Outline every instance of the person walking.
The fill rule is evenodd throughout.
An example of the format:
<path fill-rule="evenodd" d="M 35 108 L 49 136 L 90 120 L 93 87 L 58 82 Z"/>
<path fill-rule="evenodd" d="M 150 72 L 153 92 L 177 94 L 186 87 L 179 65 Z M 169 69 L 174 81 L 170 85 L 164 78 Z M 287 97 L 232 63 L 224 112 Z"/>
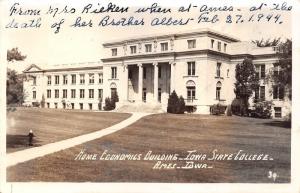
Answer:
<path fill-rule="evenodd" d="M 32 144 L 33 140 L 33 136 L 34 137 L 36 136 L 34 135 L 32 130 L 30 130 L 28 136 L 29 142 L 29 146 L 33 146 L 33 142 Z"/>

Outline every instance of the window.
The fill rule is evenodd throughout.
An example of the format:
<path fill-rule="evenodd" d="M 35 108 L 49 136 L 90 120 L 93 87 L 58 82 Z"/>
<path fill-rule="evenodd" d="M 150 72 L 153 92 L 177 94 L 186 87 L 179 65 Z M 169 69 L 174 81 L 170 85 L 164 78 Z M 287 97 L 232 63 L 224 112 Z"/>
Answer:
<path fill-rule="evenodd" d="M 218 42 L 218 51 L 221 51 L 221 42 Z"/>
<path fill-rule="evenodd" d="M 146 79 L 147 71 L 146 67 L 143 67 L 143 79 Z"/>
<path fill-rule="evenodd" d="M 274 114 L 275 118 L 281 118 L 282 116 L 282 108 L 280 107 L 274 107 Z"/>
<path fill-rule="evenodd" d="M 55 89 L 55 98 L 59 98 L 59 90 L 57 89 Z"/>
<path fill-rule="evenodd" d="M 161 102 L 161 96 L 162 92 L 161 94 L 161 88 L 158 88 L 158 101 Z"/>
<path fill-rule="evenodd" d="M 216 87 L 216 100 L 220 100 L 221 98 L 221 89 L 222 85 L 221 82 L 217 82 Z"/>
<path fill-rule="evenodd" d="M 58 104 L 56 103 L 54 103 L 56 110 L 58 108 Z"/>
<path fill-rule="evenodd" d="M 103 98 L 103 89 L 98 89 L 98 98 L 101 99 Z"/>
<path fill-rule="evenodd" d="M 89 89 L 89 98 L 94 98 L 94 89 Z"/>
<path fill-rule="evenodd" d="M 117 77 L 117 67 L 111 67 L 111 77 L 112 79 L 116 79 Z"/>
<path fill-rule="evenodd" d="M 227 69 L 227 77 L 229 77 L 229 71 L 231 70 Z"/>
<path fill-rule="evenodd" d="M 158 78 L 161 78 L 162 71 L 160 70 L 162 70 L 161 66 L 158 66 Z"/>
<path fill-rule="evenodd" d="M 67 89 L 63 89 L 63 98 L 67 98 Z"/>
<path fill-rule="evenodd" d="M 80 84 L 84 84 L 85 82 L 85 75 L 84 74 L 80 74 Z"/>
<path fill-rule="evenodd" d="M 51 90 L 49 88 L 47 91 L 47 98 L 51 98 Z"/>
<path fill-rule="evenodd" d="M 55 84 L 58 85 L 59 83 L 59 76 L 57 74 L 55 77 Z"/>
<path fill-rule="evenodd" d="M 151 52 L 152 52 L 152 44 L 145 44 L 145 52 L 148 52 L 146 53 Z"/>
<path fill-rule="evenodd" d="M 103 84 L 103 74 L 99 74 L 101 73 L 97 74 L 99 75 L 99 84 Z"/>
<path fill-rule="evenodd" d="M 214 46 L 214 41 L 215 40 L 211 39 L 211 47 L 213 50 Z"/>
<path fill-rule="evenodd" d="M 112 56 L 117 56 L 117 48 L 112 48 L 114 49 L 111 49 L 112 52 Z"/>
<path fill-rule="evenodd" d="M 50 103 L 47 103 L 47 108 L 50 108 Z"/>
<path fill-rule="evenodd" d="M 83 103 L 79 103 L 80 109 L 83 110 Z"/>
<path fill-rule="evenodd" d="M 63 75 L 63 84 L 65 84 L 65 86 L 68 82 L 67 75 Z"/>
<path fill-rule="evenodd" d="M 89 84 L 94 84 L 94 74 L 92 73 L 90 74 L 89 75 Z"/>
<path fill-rule="evenodd" d="M 63 105 L 63 109 L 67 108 L 66 107 L 66 103 L 64 102 L 61 104 Z"/>
<path fill-rule="evenodd" d="M 168 51 L 168 43 L 166 41 L 165 43 L 161 43 L 161 51 Z"/>
<path fill-rule="evenodd" d="M 36 85 L 36 77 L 34 75 L 33 80 L 33 85 Z"/>
<path fill-rule="evenodd" d="M 130 52 L 131 54 L 135 54 L 137 49 L 136 50 L 136 46 L 130 46 Z"/>
<path fill-rule="evenodd" d="M 255 98 L 256 100 L 259 99 L 259 87 L 255 88 L 255 92 L 254 90 L 255 94 Z"/>
<path fill-rule="evenodd" d="M 187 40 L 188 45 L 188 49 L 196 48 L 196 40 L 194 39 L 192 40 Z"/>
<path fill-rule="evenodd" d="M 49 85 L 51 85 L 51 76 L 47 76 L 47 80 L 48 78 L 47 83 Z"/>
<path fill-rule="evenodd" d="M 80 98 L 84 98 L 85 96 L 84 97 L 85 92 L 84 94 L 84 89 L 80 89 Z"/>
<path fill-rule="evenodd" d="M 76 90 L 75 89 L 71 89 L 71 98 L 76 98 Z"/>
<path fill-rule="evenodd" d="M 217 63 L 216 73 L 216 77 L 221 77 L 221 63 Z"/>
<path fill-rule="evenodd" d="M 71 103 L 71 108 L 74 109 L 74 103 Z"/>
<path fill-rule="evenodd" d="M 195 74 L 195 62 L 188 62 L 188 76 L 194 76 Z"/>
<path fill-rule="evenodd" d="M 264 65 L 260 65 L 260 78 L 265 78 L 265 65 L 263 64 Z"/>
<path fill-rule="evenodd" d="M 273 66 L 275 67 L 273 69 L 274 77 L 277 81 L 279 77 L 280 78 L 282 76 L 282 72 L 278 63 L 274 63 Z"/>
<path fill-rule="evenodd" d="M 228 51 L 227 50 L 227 45 L 228 44 L 224 43 L 224 52 Z"/>
<path fill-rule="evenodd" d="M 263 99 L 264 101 L 265 97 L 265 86 L 260 86 L 260 99 Z"/>
<path fill-rule="evenodd" d="M 284 88 L 283 86 L 275 85 L 273 87 L 273 99 L 282 99 L 280 100 L 284 99 Z"/>
<path fill-rule="evenodd" d="M 188 86 L 187 89 L 187 100 L 188 102 L 192 102 L 195 98 L 195 93 L 196 89 L 195 86 Z"/>
<path fill-rule="evenodd" d="M 117 89 L 115 88 L 111 88 L 111 97 L 117 94 Z"/>
<path fill-rule="evenodd" d="M 89 103 L 89 110 L 92 110 L 92 103 Z"/>
<path fill-rule="evenodd" d="M 71 76 L 72 82 L 72 84 L 76 84 L 76 74 L 72 74 Z"/>
<path fill-rule="evenodd" d="M 36 91 L 33 91 L 33 99 L 36 99 Z"/>
<path fill-rule="evenodd" d="M 147 98 L 145 97 L 147 97 L 147 93 L 146 88 L 143 88 L 143 102 L 146 102 Z"/>

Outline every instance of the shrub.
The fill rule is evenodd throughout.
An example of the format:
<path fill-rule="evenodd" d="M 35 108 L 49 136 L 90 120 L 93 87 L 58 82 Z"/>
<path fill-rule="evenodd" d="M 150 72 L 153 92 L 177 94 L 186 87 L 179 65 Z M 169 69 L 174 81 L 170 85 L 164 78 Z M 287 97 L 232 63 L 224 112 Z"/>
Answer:
<path fill-rule="evenodd" d="M 255 109 L 251 110 L 250 115 L 252 117 L 268 119 L 271 118 L 271 112 L 272 106 L 272 102 L 268 101 L 264 101 L 260 102 L 254 104 L 254 108 Z"/>
<path fill-rule="evenodd" d="M 46 107 L 45 106 L 45 98 L 43 93 L 42 98 L 42 99 L 40 103 L 42 108 Z"/>
<path fill-rule="evenodd" d="M 112 110 L 116 108 L 116 102 L 120 101 L 119 100 L 119 98 L 117 92 L 113 92 L 111 98 L 107 97 L 105 100 L 105 105 L 104 110 L 108 111 L 111 110 Z"/>
<path fill-rule="evenodd" d="M 32 106 L 35 107 L 40 107 L 40 102 L 32 102 Z"/>
<path fill-rule="evenodd" d="M 168 100 L 168 104 L 167 111 L 168 113 L 179 114 L 183 114 L 185 110 L 185 104 L 184 100 L 182 96 L 179 99 L 178 96 L 175 91 L 175 89 L 171 94 Z"/>
<path fill-rule="evenodd" d="M 232 114 L 242 116 L 247 115 L 247 108 L 246 106 L 241 99 L 239 99 L 235 98 L 232 102 L 231 107 Z"/>
<path fill-rule="evenodd" d="M 231 105 L 227 105 L 226 114 L 228 116 L 232 116 L 232 112 Z"/>
<path fill-rule="evenodd" d="M 211 114 L 216 115 L 226 114 L 225 113 L 227 107 L 224 105 L 219 104 L 215 104 L 211 106 Z"/>

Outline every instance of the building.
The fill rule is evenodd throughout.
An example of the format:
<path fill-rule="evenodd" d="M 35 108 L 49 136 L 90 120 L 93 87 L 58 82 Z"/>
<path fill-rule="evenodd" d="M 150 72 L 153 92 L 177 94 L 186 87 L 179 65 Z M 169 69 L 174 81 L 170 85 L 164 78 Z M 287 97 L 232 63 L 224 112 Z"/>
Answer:
<path fill-rule="evenodd" d="M 25 103 L 39 102 L 43 93 L 46 97 L 46 106 L 52 108 L 66 108 L 62 102 L 66 101 L 74 109 L 98 109 L 99 97 L 110 97 L 113 92 L 117 92 L 119 97 L 118 108 L 141 105 L 156 106 L 165 111 L 167 107 L 167 103 L 170 92 L 174 90 L 185 99 L 186 105 L 196 107 L 195 113 L 209 114 L 211 105 L 219 103 L 229 106 L 235 97 L 234 89 L 235 77 L 235 66 L 247 57 L 252 59 L 260 78 L 260 86 L 253 97 L 273 101 L 273 117 L 282 117 L 288 115 L 291 107 L 290 101 L 287 101 L 283 90 L 273 85 L 266 84 L 265 78 L 267 73 L 277 67 L 278 59 L 276 53 L 276 47 L 270 47 L 260 48 L 249 42 L 243 42 L 234 37 L 208 29 L 199 29 L 201 30 L 189 31 L 180 33 L 146 36 L 107 42 L 103 44 L 103 50 L 104 56 L 98 66 L 81 65 L 79 68 L 41 69 L 33 64 L 23 72 L 32 78 L 26 80 L 25 89 L 29 94 Z M 74 84 L 72 78 L 76 79 Z M 64 84 L 65 78 L 68 82 Z"/>

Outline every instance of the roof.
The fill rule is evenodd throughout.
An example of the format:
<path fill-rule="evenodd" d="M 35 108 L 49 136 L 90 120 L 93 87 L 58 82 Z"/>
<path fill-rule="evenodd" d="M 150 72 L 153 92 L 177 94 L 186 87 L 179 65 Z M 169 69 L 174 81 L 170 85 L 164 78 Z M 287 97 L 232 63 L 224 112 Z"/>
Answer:
<path fill-rule="evenodd" d="M 109 41 L 103 43 L 103 46 L 108 46 L 118 44 L 122 44 L 130 42 L 146 40 L 153 39 L 157 39 L 169 37 L 175 37 L 175 39 L 179 37 L 193 35 L 198 35 L 202 34 L 213 35 L 224 38 L 230 41 L 234 42 L 238 42 L 241 40 L 237 38 L 231 35 L 230 35 L 213 30 L 209 28 L 200 28 L 200 29 L 185 31 L 178 32 L 174 33 L 153 34 L 149 35 L 137 36 L 119 39 L 117 39 Z"/>

